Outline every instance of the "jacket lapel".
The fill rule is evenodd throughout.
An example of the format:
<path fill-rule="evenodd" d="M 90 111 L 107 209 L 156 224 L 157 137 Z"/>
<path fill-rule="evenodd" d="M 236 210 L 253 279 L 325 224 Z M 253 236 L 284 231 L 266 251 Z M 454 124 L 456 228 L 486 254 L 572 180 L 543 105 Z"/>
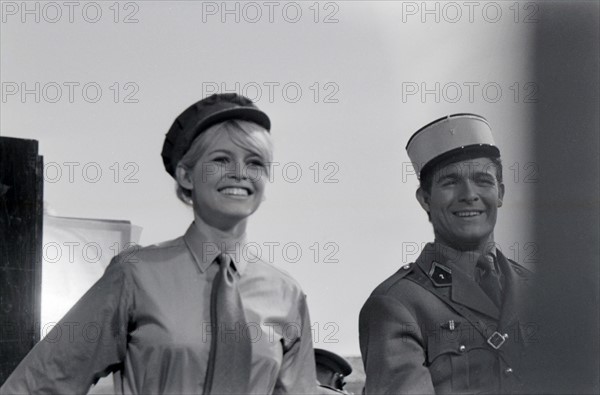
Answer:
<path fill-rule="evenodd" d="M 449 290 L 451 301 L 498 320 L 501 312 L 474 280 L 470 278 L 462 271 L 458 269 L 453 269 L 453 262 L 431 244 L 427 244 L 416 263 L 429 278 L 435 286 L 434 291 L 441 295 L 447 295 Z M 451 269 L 451 282 L 447 287 L 438 285 L 431 277 L 432 269 L 435 263 L 442 266 Z"/>
<path fill-rule="evenodd" d="M 508 328 L 516 324 L 522 325 L 523 323 L 519 322 L 519 314 L 521 307 L 527 299 L 526 291 L 527 287 L 527 277 L 519 275 L 511 263 L 498 250 L 497 255 L 498 264 L 505 277 L 503 295 L 503 300 L 502 311 L 500 317 L 500 328 Z"/>
<path fill-rule="evenodd" d="M 451 296 L 452 300 L 469 308 L 484 314 L 497 320 L 500 316 L 500 312 L 498 308 L 476 282 L 472 279 L 466 276 L 463 272 L 457 270 L 453 272 L 452 291 Z"/>

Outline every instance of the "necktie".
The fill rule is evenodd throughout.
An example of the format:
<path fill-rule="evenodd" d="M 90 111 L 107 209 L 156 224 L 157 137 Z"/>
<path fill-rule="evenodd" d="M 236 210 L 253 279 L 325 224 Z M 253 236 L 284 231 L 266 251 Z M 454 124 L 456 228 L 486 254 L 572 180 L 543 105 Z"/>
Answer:
<path fill-rule="evenodd" d="M 501 284 L 499 274 L 496 270 L 495 266 L 494 257 L 488 254 L 481 256 L 476 265 L 480 272 L 479 279 L 479 285 L 483 290 L 499 308 L 501 305 Z"/>
<path fill-rule="evenodd" d="M 212 332 L 210 352 L 204 387 L 204 394 L 244 394 L 248 392 L 251 362 L 251 343 L 249 337 L 246 333 L 247 325 L 236 278 L 230 270 L 231 258 L 226 254 L 221 254 L 217 259 L 220 266 L 219 272 L 213 281 L 211 293 L 211 324 Z"/>

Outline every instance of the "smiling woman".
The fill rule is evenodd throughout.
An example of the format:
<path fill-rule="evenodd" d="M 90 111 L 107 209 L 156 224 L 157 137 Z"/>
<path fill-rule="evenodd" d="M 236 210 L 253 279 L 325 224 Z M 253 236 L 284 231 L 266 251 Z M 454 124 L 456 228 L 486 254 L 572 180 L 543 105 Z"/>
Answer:
<path fill-rule="evenodd" d="M 192 197 L 193 185 L 189 180 L 193 175 L 195 168 L 199 166 L 198 173 L 202 175 L 202 180 L 207 181 L 209 177 L 226 177 L 230 179 L 243 178 L 249 180 L 245 185 L 236 185 L 244 187 L 238 194 L 245 193 L 246 189 L 254 183 L 260 183 L 261 190 L 252 192 L 262 192 L 264 188 L 264 183 L 268 178 L 273 155 L 273 148 L 270 136 L 266 129 L 252 122 L 237 120 L 229 120 L 210 127 L 195 139 L 191 147 L 179 162 L 178 167 L 180 168 L 176 184 L 177 195 L 184 203 L 192 205 L 193 201 Z"/>
<path fill-rule="evenodd" d="M 265 128 L 251 122 L 231 120 L 212 126 L 197 137 L 190 149 L 179 162 L 176 169 L 176 178 L 178 186 L 178 196 L 193 205 L 196 222 L 206 224 L 222 230 L 229 230 L 241 225 L 245 228 L 245 219 L 257 210 L 263 199 L 266 182 L 268 178 L 268 167 L 272 159 L 272 146 L 269 134 Z"/>
<path fill-rule="evenodd" d="M 193 206 L 194 219 L 184 236 L 161 244 L 123 252 L 113 260 L 102 277 L 40 343 L 30 352 L 0 389 L 0 394 L 33 393 L 85 394 L 91 385 L 110 372 L 116 372 L 115 389 L 117 393 L 136 394 L 172 394 L 317 393 L 316 376 L 309 315 L 304 294 L 298 284 L 289 275 L 249 254 L 245 248 L 247 220 L 261 204 L 272 158 L 269 118 L 246 98 L 235 94 L 221 94 L 201 100 L 187 109 L 175 120 L 165 140 L 162 155 L 166 170 L 177 182 L 178 196 Z"/>

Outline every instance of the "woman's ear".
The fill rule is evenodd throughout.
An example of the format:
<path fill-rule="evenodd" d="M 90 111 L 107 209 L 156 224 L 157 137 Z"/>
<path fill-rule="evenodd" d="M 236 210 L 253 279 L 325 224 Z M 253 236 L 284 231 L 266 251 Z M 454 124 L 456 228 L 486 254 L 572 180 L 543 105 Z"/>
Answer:
<path fill-rule="evenodd" d="M 190 171 L 183 166 L 182 165 L 178 165 L 176 169 L 176 180 L 181 187 L 190 190 L 194 189 L 193 188 L 193 184 L 191 175 Z"/>
<path fill-rule="evenodd" d="M 428 214 L 430 210 L 429 199 L 429 195 L 422 188 L 418 188 L 416 192 L 416 197 L 419 203 L 424 210 L 425 210 Z"/>

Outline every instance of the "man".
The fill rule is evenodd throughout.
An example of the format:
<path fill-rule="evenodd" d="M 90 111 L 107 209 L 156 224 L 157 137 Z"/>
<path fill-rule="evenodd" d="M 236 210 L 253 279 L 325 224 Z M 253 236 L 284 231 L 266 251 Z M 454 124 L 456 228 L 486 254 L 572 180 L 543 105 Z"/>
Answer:
<path fill-rule="evenodd" d="M 525 299 L 524 291 L 531 272 L 506 258 L 495 246 L 493 234 L 498 210 L 502 205 L 504 191 L 500 153 L 494 142 L 489 124 L 482 116 L 468 114 L 456 114 L 439 119 L 425 126 L 412 136 L 407 145 L 408 154 L 417 170 L 420 183 L 416 196 L 434 228 L 435 242 L 426 245 L 415 263 L 406 265 L 376 288 L 366 302 L 360 313 L 360 346 L 366 373 L 365 394 L 497 393 L 522 392 L 522 369 L 519 364 L 531 330 L 518 311 Z"/>
<path fill-rule="evenodd" d="M 348 377 L 352 372 L 352 368 L 348 361 L 339 355 L 324 349 L 314 348 L 317 378 L 320 391 L 324 394 L 350 394 L 344 389 L 345 383 L 345 377 Z"/>

